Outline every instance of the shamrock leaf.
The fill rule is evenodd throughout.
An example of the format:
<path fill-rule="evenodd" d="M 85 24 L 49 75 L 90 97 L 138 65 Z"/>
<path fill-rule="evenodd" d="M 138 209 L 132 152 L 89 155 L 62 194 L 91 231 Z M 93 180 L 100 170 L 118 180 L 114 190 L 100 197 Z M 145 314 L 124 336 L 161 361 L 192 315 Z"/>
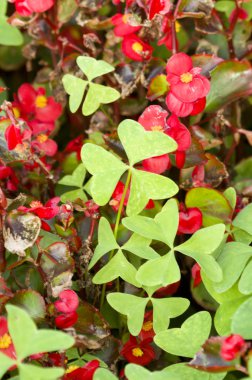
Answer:
<path fill-rule="evenodd" d="M 88 143 L 83 146 L 81 153 L 82 160 L 84 164 L 87 169 L 93 176 L 91 180 L 90 186 L 90 190 L 93 198 L 95 202 L 101 206 L 105 205 L 109 200 L 119 180 L 123 173 L 127 170 L 127 166 L 119 160 L 116 156 L 99 146 L 92 144 Z"/>
<path fill-rule="evenodd" d="M 68 349 L 74 344 L 74 339 L 70 336 L 62 332 L 51 330 L 38 330 L 34 322 L 28 314 L 24 310 L 12 305 L 7 305 L 6 309 L 8 313 L 8 326 L 10 335 L 16 351 L 17 360 L 13 360 L 0 353 L 0 361 L 1 363 L 0 376 L 4 375 L 10 366 L 14 366 L 16 365 L 19 371 L 19 380 L 31 380 L 35 377 L 40 380 L 44 380 L 48 379 L 55 380 L 64 374 L 64 368 L 43 368 L 32 365 L 22 363 L 24 359 L 31 355 L 43 352 L 49 352 Z"/>
<path fill-rule="evenodd" d="M 93 278 L 93 282 L 99 284 L 108 282 L 120 277 L 126 281 L 138 287 L 139 285 L 135 278 L 136 274 L 136 270 L 132 264 L 126 259 L 121 250 L 126 250 L 140 257 L 148 259 L 157 257 L 158 255 L 149 245 L 152 241 L 135 234 L 133 234 L 127 242 L 121 247 L 117 244 L 110 225 L 106 218 L 102 217 L 99 222 L 98 235 L 98 243 L 91 261 L 89 265 L 90 270 L 102 256 L 111 251 L 117 249 L 118 251 L 115 255 Z"/>
<path fill-rule="evenodd" d="M 210 334 L 211 326 L 212 323 L 210 314 L 206 311 L 202 311 L 193 315 L 186 320 L 180 328 L 175 328 L 164 331 L 157 334 L 154 338 L 155 343 L 163 350 L 174 355 L 182 356 L 191 358 L 197 353 Z"/>
<path fill-rule="evenodd" d="M 90 187 L 91 194 L 95 202 L 101 206 L 106 204 L 109 200 L 122 174 L 128 169 L 132 175 L 131 186 L 128 204 L 126 210 L 128 215 L 133 215 L 142 211 L 146 205 L 149 199 L 166 199 L 176 194 L 178 190 L 177 185 L 167 177 L 135 169 L 132 165 L 137 162 L 146 158 L 164 154 L 176 149 L 176 143 L 168 136 L 159 132 L 154 132 L 146 131 L 139 123 L 126 120 L 120 124 L 118 131 L 121 141 L 126 143 L 126 153 L 129 153 L 130 166 L 124 164 L 113 155 L 102 148 L 91 144 L 85 144 L 82 149 L 82 159 L 86 168 L 93 176 Z M 136 137 L 134 139 L 130 138 L 130 143 L 126 142 L 129 135 Z"/>
<path fill-rule="evenodd" d="M 108 370 L 103 368 L 98 368 L 95 372 L 93 376 L 93 380 L 117 380 L 117 377 Z"/>
<path fill-rule="evenodd" d="M 133 364 L 128 364 L 126 367 L 125 371 L 125 375 L 126 375 L 128 380 L 138 380 L 142 379 L 149 380 L 170 380 L 167 376 L 163 371 L 159 371 L 151 372 L 145 368 L 139 365 Z"/>
<path fill-rule="evenodd" d="M 61 196 L 61 201 L 64 202 L 69 201 L 73 201 L 79 198 L 85 201 L 87 200 L 87 197 L 83 190 L 83 183 L 85 179 L 86 174 L 86 170 L 83 164 L 80 164 L 74 171 L 71 175 L 67 175 L 62 178 L 58 183 L 58 184 L 66 186 L 74 187 L 78 187 L 80 189 L 70 191 L 65 193 Z"/>
<path fill-rule="evenodd" d="M 144 317 L 145 309 L 149 301 L 151 301 L 153 306 L 153 327 L 156 333 L 163 330 L 167 328 L 169 324 L 170 318 L 174 318 L 180 315 L 185 312 L 189 305 L 189 301 L 183 298 L 179 298 L 157 299 L 149 297 L 143 298 L 128 294 L 122 293 L 110 293 L 107 297 L 108 303 L 117 311 L 122 314 L 127 316 L 127 320 L 128 328 L 131 334 L 135 336 L 139 334 L 142 328 Z"/>
<path fill-rule="evenodd" d="M 110 87 L 90 82 L 95 78 L 114 71 L 114 67 L 110 65 L 106 62 L 101 60 L 99 61 L 91 57 L 84 57 L 77 57 L 77 64 L 86 76 L 88 80 L 81 79 L 70 74 L 66 74 L 62 79 L 65 90 L 70 97 L 69 100 L 69 106 L 72 113 L 76 112 L 82 103 L 85 91 L 87 90 L 87 94 L 82 107 L 82 111 L 83 115 L 88 116 L 95 112 L 100 106 L 100 104 L 107 104 L 115 101 L 120 98 L 120 93 L 116 90 Z"/>

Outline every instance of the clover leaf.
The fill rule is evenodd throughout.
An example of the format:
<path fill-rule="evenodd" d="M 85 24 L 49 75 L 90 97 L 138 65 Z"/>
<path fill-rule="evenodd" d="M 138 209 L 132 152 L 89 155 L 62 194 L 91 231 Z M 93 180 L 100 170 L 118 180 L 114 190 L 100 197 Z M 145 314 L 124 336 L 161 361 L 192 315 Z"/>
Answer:
<path fill-rule="evenodd" d="M 99 84 L 93 83 L 92 80 L 98 77 L 114 71 L 114 67 L 102 60 L 97 60 L 91 57 L 81 56 L 77 58 L 77 64 L 86 76 L 88 80 L 84 80 L 70 74 L 63 75 L 63 83 L 65 90 L 69 95 L 69 106 L 72 113 L 76 112 L 82 103 L 85 91 L 87 91 L 86 97 L 83 103 L 82 110 L 83 115 L 87 116 L 92 114 L 99 108 L 101 104 L 108 104 L 117 100 L 120 98 L 120 93 L 113 88 Z"/>
<path fill-rule="evenodd" d="M 96 203 L 102 206 L 108 202 L 119 180 L 125 171 L 129 170 L 131 174 L 131 181 L 130 194 L 126 211 L 128 215 L 134 215 L 140 213 L 146 205 L 149 199 L 165 199 L 171 197 L 177 193 L 178 189 L 177 185 L 170 179 L 160 175 L 139 170 L 133 167 L 134 164 L 147 158 L 162 155 L 176 150 L 177 146 L 176 142 L 167 135 L 157 131 L 153 132 L 147 131 L 138 123 L 131 120 L 125 120 L 118 126 L 118 134 L 128 156 L 129 160 L 129 165 L 124 164 L 114 155 L 101 147 L 88 143 L 83 146 L 81 154 L 83 163 L 89 172 L 93 175 L 90 185 L 90 191 L 93 198 Z"/>
<path fill-rule="evenodd" d="M 80 164 L 74 171 L 71 175 L 67 175 L 62 178 L 61 179 L 58 183 L 58 184 L 66 186 L 75 187 L 79 188 L 77 190 L 73 190 L 65 193 L 60 197 L 62 202 L 71 201 L 73 201 L 79 198 L 85 201 L 87 200 L 87 197 L 84 191 L 83 183 L 85 179 L 86 175 L 86 170 L 83 164 Z"/>
<path fill-rule="evenodd" d="M 7 20 L 8 19 L 6 15 L 7 11 L 7 0 L 1 0 L 0 9 L 0 44 L 10 46 L 17 46 L 22 45 L 23 41 L 23 37 L 21 32 L 15 27 L 9 24 Z"/>

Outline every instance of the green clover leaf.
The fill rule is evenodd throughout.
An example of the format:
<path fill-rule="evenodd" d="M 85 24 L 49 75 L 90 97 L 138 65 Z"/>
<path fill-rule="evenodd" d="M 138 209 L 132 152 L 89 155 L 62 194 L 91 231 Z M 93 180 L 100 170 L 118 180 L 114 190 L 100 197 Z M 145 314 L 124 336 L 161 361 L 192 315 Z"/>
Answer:
<path fill-rule="evenodd" d="M 75 187 L 79 188 L 77 190 L 73 190 L 65 193 L 60 197 L 62 202 L 64 203 L 68 201 L 73 201 L 79 198 L 85 201 L 87 201 L 87 197 L 84 191 L 83 183 L 85 179 L 86 175 L 86 170 L 83 164 L 80 164 L 74 171 L 71 175 L 67 175 L 62 178 L 61 179 L 58 183 L 58 184 L 66 186 Z"/>

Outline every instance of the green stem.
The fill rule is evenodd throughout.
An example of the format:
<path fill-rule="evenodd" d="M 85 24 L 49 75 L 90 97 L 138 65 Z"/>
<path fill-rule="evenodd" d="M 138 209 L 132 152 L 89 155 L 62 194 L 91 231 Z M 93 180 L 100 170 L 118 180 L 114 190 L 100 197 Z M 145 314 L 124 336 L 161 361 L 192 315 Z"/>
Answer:
<path fill-rule="evenodd" d="M 130 184 L 131 178 L 131 169 L 130 171 L 129 169 L 128 174 L 125 184 L 124 190 L 120 202 L 119 206 L 116 220 L 114 230 L 114 235 L 116 241 L 117 239 L 118 231 L 120 223 L 123 207 L 127 192 L 128 189 Z M 100 309 L 102 308 L 105 298 L 106 288 L 106 284 L 103 284 L 102 288 L 100 305 Z M 115 250 L 112 250 L 109 256 L 109 260 L 111 260 L 114 254 Z M 117 279 L 117 291 L 121 290 L 120 289 L 120 286 L 119 279 Z"/>

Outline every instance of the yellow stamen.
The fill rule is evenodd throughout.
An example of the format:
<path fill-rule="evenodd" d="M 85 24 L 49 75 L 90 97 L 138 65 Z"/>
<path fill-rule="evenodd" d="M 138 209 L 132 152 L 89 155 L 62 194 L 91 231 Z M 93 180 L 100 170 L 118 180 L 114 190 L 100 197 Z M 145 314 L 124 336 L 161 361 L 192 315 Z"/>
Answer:
<path fill-rule="evenodd" d="M 36 107 L 41 108 L 42 108 L 46 107 L 47 103 L 47 99 L 44 95 L 41 95 L 37 96 L 37 97 L 35 101 Z"/>
<path fill-rule="evenodd" d="M 34 208 L 39 207 L 43 207 L 43 204 L 39 201 L 33 201 L 30 203 L 30 207 Z"/>
<path fill-rule="evenodd" d="M 132 349 L 132 354 L 136 357 L 142 357 L 144 353 L 143 352 L 139 347 Z"/>
<path fill-rule="evenodd" d="M 181 81 L 184 83 L 190 83 L 192 81 L 193 77 L 193 75 L 189 72 L 185 73 L 180 76 Z"/>
<path fill-rule="evenodd" d="M 142 329 L 145 331 L 149 331 L 152 330 L 153 326 L 153 322 L 151 321 L 146 321 L 143 325 Z"/>
<path fill-rule="evenodd" d="M 150 128 L 152 129 L 150 130 L 154 131 L 158 131 L 162 132 L 163 131 L 163 127 L 159 125 L 157 125 Z"/>
<path fill-rule="evenodd" d="M 181 24 L 180 23 L 176 21 L 175 24 L 175 29 L 177 33 L 179 33 L 181 29 Z"/>
<path fill-rule="evenodd" d="M 72 372 L 79 368 L 79 366 L 75 365 L 70 365 L 67 369 L 65 373 L 67 373 L 67 374 Z"/>
<path fill-rule="evenodd" d="M 44 134 L 41 134 L 37 136 L 37 140 L 39 143 L 43 143 L 47 141 L 48 140 L 48 136 Z"/>
<path fill-rule="evenodd" d="M 11 338 L 9 334 L 6 333 L 2 336 L 0 336 L 0 349 L 5 349 L 9 348 L 12 343 L 12 342 Z"/>
<path fill-rule="evenodd" d="M 141 53 L 143 51 L 143 47 L 141 43 L 137 42 L 136 42 L 132 45 L 132 49 L 137 53 Z"/>
<path fill-rule="evenodd" d="M 13 110 L 14 116 L 17 118 L 21 117 L 20 116 L 20 110 L 16 107 L 14 107 Z"/>
<path fill-rule="evenodd" d="M 123 14 L 122 20 L 124 24 L 127 24 L 130 17 L 130 14 L 125 14 L 124 16 Z"/>

